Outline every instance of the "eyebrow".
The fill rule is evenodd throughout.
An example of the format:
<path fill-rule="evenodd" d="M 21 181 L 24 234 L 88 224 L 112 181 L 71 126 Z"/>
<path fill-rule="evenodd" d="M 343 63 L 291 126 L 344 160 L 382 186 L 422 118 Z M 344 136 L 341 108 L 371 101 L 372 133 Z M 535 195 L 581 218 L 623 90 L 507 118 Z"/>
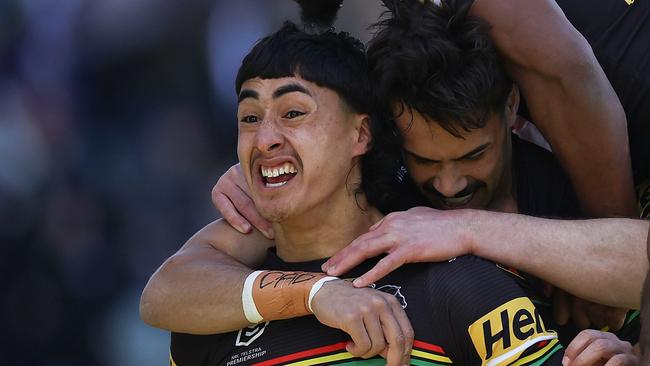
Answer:
<path fill-rule="evenodd" d="M 245 89 L 241 91 L 238 97 L 238 103 L 247 98 L 259 99 L 259 93 L 253 90 L 249 89 Z"/>
<path fill-rule="evenodd" d="M 295 92 L 300 92 L 312 97 L 308 90 L 301 85 L 296 83 L 293 83 L 282 86 L 275 90 L 271 98 L 276 99 L 288 93 Z M 238 97 L 238 103 L 247 98 L 251 98 L 259 100 L 259 94 L 257 91 L 250 89 L 242 89 Z"/>
<path fill-rule="evenodd" d="M 454 161 L 459 161 L 467 158 L 484 150 L 488 148 L 491 144 L 492 143 L 488 142 L 477 147 L 469 152 L 458 158 L 452 159 Z M 409 155 L 410 155 L 416 158 L 434 163 L 437 163 L 441 161 L 437 160 L 436 160 L 425 157 L 411 151 L 403 147 L 402 150 Z"/>
<path fill-rule="evenodd" d="M 301 85 L 296 83 L 292 83 L 280 87 L 273 92 L 272 97 L 274 99 L 276 99 L 288 93 L 294 92 L 298 92 L 303 93 L 311 97 L 311 95 L 308 90 Z"/>

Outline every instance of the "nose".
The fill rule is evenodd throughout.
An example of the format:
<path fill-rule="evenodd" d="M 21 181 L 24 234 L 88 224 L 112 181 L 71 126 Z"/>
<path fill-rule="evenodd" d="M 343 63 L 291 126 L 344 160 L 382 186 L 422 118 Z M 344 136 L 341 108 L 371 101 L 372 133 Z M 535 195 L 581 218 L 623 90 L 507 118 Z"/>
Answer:
<path fill-rule="evenodd" d="M 442 168 L 433 180 L 433 186 L 437 191 L 446 197 L 453 197 L 467 187 L 468 181 L 464 175 L 452 166 L 447 166 Z"/>
<path fill-rule="evenodd" d="M 282 146 L 284 142 L 284 137 L 278 127 L 275 120 L 271 118 L 267 117 L 261 123 L 256 135 L 256 147 L 263 153 L 271 152 L 275 150 L 279 150 Z"/>

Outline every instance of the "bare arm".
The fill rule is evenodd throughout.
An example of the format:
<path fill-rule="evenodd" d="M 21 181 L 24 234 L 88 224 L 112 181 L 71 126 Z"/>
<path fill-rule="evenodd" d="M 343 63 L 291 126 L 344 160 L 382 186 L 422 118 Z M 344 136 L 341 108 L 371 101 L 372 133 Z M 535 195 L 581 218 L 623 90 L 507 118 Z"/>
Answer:
<path fill-rule="evenodd" d="M 265 256 L 266 249 L 274 244 L 256 231 L 247 235 L 240 234 L 224 221 L 217 220 L 204 228 L 196 234 L 175 254 L 163 263 L 161 267 L 152 275 L 143 292 L 140 304 L 140 311 L 142 319 L 151 326 L 183 333 L 202 334 L 220 333 L 240 329 L 250 324 L 244 316 L 241 298 L 242 289 L 245 278 L 253 271 L 248 268 L 258 266 Z"/>
<path fill-rule="evenodd" d="M 492 25 L 491 36 L 502 55 L 508 70 L 522 91 L 534 121 L 549 142 L 572 182 L 585 213 L 596 217 L 613 216 L 637 217 L 634 195 L 625 113 L 614 91 L 597 61 L 588 43 L 570 23 L 553 0 L 476 0 L 471 10 L 472 14 L 484 18 Z"/>
<path fill-rule="evenodd" d="M 239 329 L 250 325 L 243 312 L 242 291 L 245 279 L 252 271 L 247 266 L 258 266 L 264 257 L 266 249 L 274 243 L 267 240 L 257 231 L 245 236 L 223 221 L 218 220 L 208 225 L 194 236 L 156 271 L 145 288 L 140 303 L 141 318 L 149 325 L 181 333 L 206 334 L 222 333 Z M 326 282 L 313 298 L 313 314 L 325 325 L 340 329 L 350 335 L 351 340 L 346 347 L 353 355 L 366 358 L 379 354 L 386 359 L 387 365 L 395 366 L 409 363 L 413 332 L 409 320 L 398 301 L 391 295 L 372 289 L 356 289 L 344 280 Z M 279 302 L 276 307 L 288 308 L 292 295 L 282 290 L 275 299 Z M 298 285 L 295 292 L 302 300 L 306 290 Z M 280 315 L 279 319 L 301 315 L 289 313 Z M 230 256 L 241 259 L 242 264 Z"/>
<path fill-rule="evenodd" d="M 476 237 L 470 250 L 473 254 L 528 272 L 577 296 L 588 300 L 607 305 L 639 309 L 643 282 L 648 269 L 648 261 L 644 250 L 650 222 L 631 219 L 558 220 L 544 219 L 521 215 L 478 212 L 470 227 Z"/>
<path fill-rule="evenodd" d="M 404 263 L 443 261 L 465 254 L 472 254 L 528 272 L 581 298 L 607 305 L 634 308 L 639 308 L 642 283 L 648 270 L 648 261 L 646 255 L 646 243 L 650 222 L 631 219 L 553 220 L 520 215 L 477 210 L 460 210 L 440 211 L 425 207 L 417 207 L 404 212 L 391 213 L 324 264 L 323 269 L 333 276 L 348 270 L 365 259 L 384 253 L 388 253 L 374 268 L 354 281 L 355 286 L 364 286 L 384 276 Z"/>

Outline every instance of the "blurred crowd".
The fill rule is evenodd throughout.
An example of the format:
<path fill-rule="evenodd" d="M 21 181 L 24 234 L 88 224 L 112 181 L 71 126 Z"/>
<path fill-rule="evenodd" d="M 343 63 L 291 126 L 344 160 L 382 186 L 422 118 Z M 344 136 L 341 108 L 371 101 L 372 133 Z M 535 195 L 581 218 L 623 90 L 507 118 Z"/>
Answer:
<path fill-rule="evenodd" d="M 262 1 L 86 0 L 1 0 L 0 5 L 0 281 L 0 322 L 5 329 L 0 335 L 0 352 L 5 363 L 24 365 L 157 365 L 167 364 L 169 333 L 147 327 L 138 319 L 138 298 L 149 276 L 197 230 L 219 216 L 210 201 L 210 189 L 222 172 L 236 161 L 236 138 L 234 78 L 242 57 L 256 40 L 278 27 L 284 19 L 298 20 L 297 7 L 291 0 Z M 347 1 L 337 26 L 367 41 L 367 26 L 382 11 L 377 3 Z"/>

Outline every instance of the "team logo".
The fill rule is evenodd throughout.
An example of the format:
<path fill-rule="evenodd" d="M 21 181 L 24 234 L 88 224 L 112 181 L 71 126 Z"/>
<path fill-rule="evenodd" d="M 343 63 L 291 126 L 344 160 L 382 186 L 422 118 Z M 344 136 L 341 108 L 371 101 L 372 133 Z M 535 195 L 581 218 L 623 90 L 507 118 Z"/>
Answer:
<path fill-rule="evenodd" d="M 261 323 L 244 328 L 240 329 L 237 335 L 235 346 L 248 346 L 254 341 L 262 335 L 269 322 L 264 322 L 266 323 Z"/>
<path fill-rule="evenodd" d="M 529 298 L 520 297 L 503 304 L 479 319 L 469 326 L 468 331 L 477 352 L 483 361 L 483 366 L 489 366 L 501 364 L 509 364 L 520 357 L 523 352 L 541 342 L 548 342 L 556 339 L 557 335 L 553 330 L 547 330 L 539 313 Z"/>
<path fill-rule="evenodd" d="M 401 286 L 391 285 L 383 285 L 377 288 L 375 284 L 371 284 L 369 287 L 392 295 L 396 297 L 396 298 L 400 303 L 402 308 L 406 310 L 407 304 L 405 297 L 401 294 L 400 288 L 401 290 Z"/>

